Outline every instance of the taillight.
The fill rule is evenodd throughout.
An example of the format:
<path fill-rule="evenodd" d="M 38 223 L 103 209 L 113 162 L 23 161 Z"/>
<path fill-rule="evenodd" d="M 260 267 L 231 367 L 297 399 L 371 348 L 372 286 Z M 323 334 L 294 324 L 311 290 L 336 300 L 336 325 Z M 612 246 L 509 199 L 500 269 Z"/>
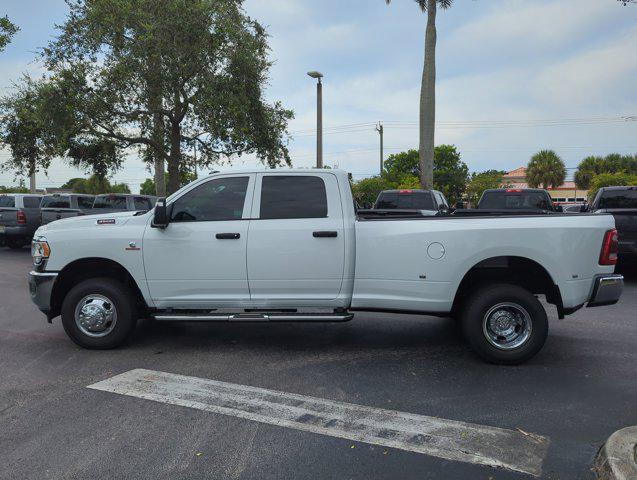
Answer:
<path fill-rule="evenodd" d="M 616 265 L 617 263 L 619 246 L 617 230 L 613 229 L 606 232 L 604 238 L 599 260 L 599 265 Z"/>
<path fill-rule="evenodd" d="M 26 214 L 22 211 L 18 211 L 17 214 L 17 223 L 20 224 L 26 224 L 27 222 Z"/>

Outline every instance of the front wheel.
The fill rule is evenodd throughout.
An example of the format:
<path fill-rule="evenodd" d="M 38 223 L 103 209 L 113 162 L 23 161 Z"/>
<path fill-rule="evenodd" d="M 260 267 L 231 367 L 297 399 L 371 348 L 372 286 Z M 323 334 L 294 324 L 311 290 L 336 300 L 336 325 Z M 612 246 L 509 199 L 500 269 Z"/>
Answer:
<path fill-rule="evenodd" d="M 61 312 L 63 326 L 69 337 L 79 346 L 90 349 L 111 349 L 122 345 L 133 331 L 137 320 L 135 302 L 126 286 L 119 281 L 109 278 L 92 278 L 75 285 L 66 296 L 63 302 Z"/>
<path fill-rule="evenodd" d="M 491 363 L 512 365 L 523 363 L 538 353 L 545 343 L 548 333 L 548 320 L 544 308 L 534 295 L 524 288 L 508 284 L 496 284 L 481 289 L 473 293 L 466 305 L 461 317 L 463 332 L 465 337 L 475 352 L 485 360 Z"/>

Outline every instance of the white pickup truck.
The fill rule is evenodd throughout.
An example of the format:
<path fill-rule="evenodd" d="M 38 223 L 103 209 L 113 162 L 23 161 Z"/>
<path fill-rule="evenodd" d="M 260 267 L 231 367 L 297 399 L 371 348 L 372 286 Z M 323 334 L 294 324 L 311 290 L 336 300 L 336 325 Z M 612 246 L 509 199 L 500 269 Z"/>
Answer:
<path fill-rule="evenodd" d="M 560 318 L 582 307 L 616 304 L 623 290 L 623 278 L 613 273 L 617 255 L 617 238 L 612 215 L 546 215 L 478 217 L 431 216 L 397 217 L 357 211 L 346 172 L 323 170 L 272 170 L 216 174 L 191 183 L 147 212 L 127 212 L 59 220 L 37 229 L 32 248 L 35 269 L 28 275 L 32 299 L 50 320 L 61 315 L 64 328 L 73 341 L 85 348 L 117 348 L 128 338 L 140 316 L 162 321 L 348 321 L 356 310 L 420 314 L 457 318 L 472 348 L 486 361 L 513 364 L 527 360 L 540 350 L 548 333 L 547 315 L 537 296 L 542 295 L 556 307 Z"/>

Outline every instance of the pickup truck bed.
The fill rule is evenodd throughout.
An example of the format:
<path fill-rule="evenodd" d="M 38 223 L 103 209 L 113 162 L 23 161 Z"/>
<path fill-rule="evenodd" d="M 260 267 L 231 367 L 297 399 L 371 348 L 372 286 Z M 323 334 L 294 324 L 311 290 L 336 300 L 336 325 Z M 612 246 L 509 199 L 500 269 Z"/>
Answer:
<path fill-rule="evenodd" d="M 613 274 L 617 242 L 612 215 L 458 216 L 391 216 L 356 212 L 346 172 L 314 170 L 219 173 L 190 184 L 146 213 L 126 212 L 56 221 L 37 230 L 34 245 L 34 270 L 29 277 L 32 299 L 50 320 L 60 314 L 67 333 L 77 343 L 88 348 L 111 348 L 121 345 L 131 332 L 138 316 L 149 316 L 161 321 L 346 321 L 354 311 L 411 312 L 457 318 L 474 350 L 489 362 L 520 363 L 538 353 L 548 333 L 548 318 L 536 295 L 544 295 L 563 317 L 582 307 L 616 303 L 622 291 L 623 277 Z"/>

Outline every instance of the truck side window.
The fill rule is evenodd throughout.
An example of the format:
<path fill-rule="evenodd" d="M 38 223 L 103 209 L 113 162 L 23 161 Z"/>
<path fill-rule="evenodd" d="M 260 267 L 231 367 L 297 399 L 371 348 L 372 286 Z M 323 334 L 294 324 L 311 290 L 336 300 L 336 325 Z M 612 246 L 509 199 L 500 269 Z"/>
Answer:
<path fill-rule="evenodd" d="M 262 182 L 260 212 L 260 219 L 326 218 L 328 211 L 325 183 L 322 178 L 315 176 L 302 176 L 298 175 L 280 176 L 263 176 Z"/>
<path fill-rule="evenodd" d="M 24 208 L 39 208 L 41 200 L 41 197 L 23 197 Z"/>
<path fill-rule="evenodd" d="M 79 208 L 86 209 L 91 209 L 93 205 L 94 199 L 93 197 L 78 197 L 77 199 Z"/>
<path fill-rule="evenodd" d="M 153 207 L 151 207 L 151 202 L 147 198 L 139 197 L 135 197 L 134 200 L 134 206 L 135 210 L 149 210 Z"/>
<path fill-rule="evenodd" d="M 231 177 L 214 179 L 198 186 L 181 197 L 172 204 L 172 216 L 171 221 L 178 222 L 240 220 L 242 216 L 249 178 L 247 175 L 242 177 Z"/>

